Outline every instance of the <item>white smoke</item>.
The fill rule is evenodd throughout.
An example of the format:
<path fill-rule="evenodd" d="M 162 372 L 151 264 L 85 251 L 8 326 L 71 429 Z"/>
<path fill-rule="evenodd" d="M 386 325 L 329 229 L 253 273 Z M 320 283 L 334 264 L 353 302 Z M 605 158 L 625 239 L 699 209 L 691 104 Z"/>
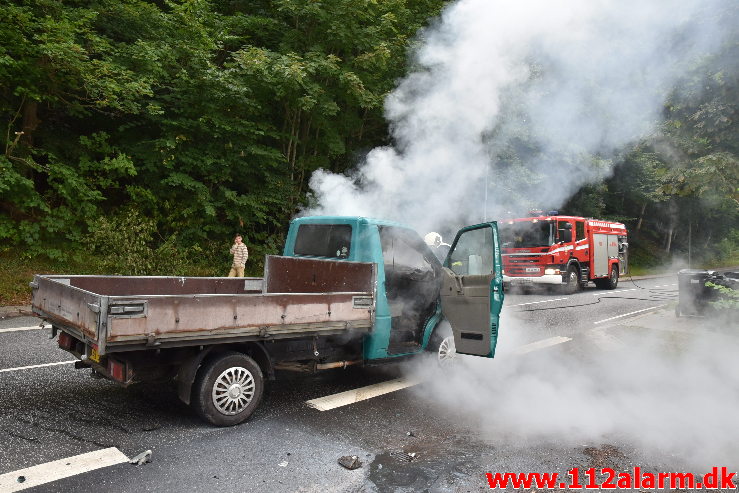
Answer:
<path fill-rule="evenodd" d="M 446 9 L 437 24 L 421 33 L 422 46 L 413 57 L 414 68 L 385 101 L 394 145 L 373 149 L 349 176 L 317 170 L 310 183 L 317 205 L 306 213 L 372 216 L 403 221 L 423 231 L 458 222 L 471 223 L 494 218 L 507 209 L 559 206 L 582 185 L 605 177 L 624 146 L 650 133 L 659 122 L 665 97 L 688 65 L 721 43 L 721 31 L 706 13 L 713 12 L 721 0 L 624 0 L 531 0 L 516 2 L 497 0 L 460 0 Z"/>
<path fill-rule="evenodd" d="M 714 16 L 724 8 L 721 0 L 522 0 L 460 0 L 445 10 L 439 22 L 421 34 L 422 46 L 414 56 L 412 69 L 386 101 L 386 115 L 390 122 L 394 146 L 375 148 L 348 177 L 319 170 L 310 181 L 318 205 L 308 213 L 372 216 L 403 221 L 422 231 L 437 230 L 451 223 L 472 223 L 531 206 L 558 207 L 583 185 L 606 177 L 628 145 L 652 133 L 660 123 L 666 97 L 692 63 L 718 48 L 724 35 Z M 735 416 L 739 397 L 739 371 L 735 339 L 726 344 L 697 337 L 677 350 L 643 334 L 624 339 L 624 350 L 611 354 L 599 354 L 594 358 L 570 358 L 553 351 L 526 358 L 505 358 L 505 346 L 511 344 L 517 322 L 510 317 L 501 321 L 500 355 L 493 361 L 467 357 L 467 366 L 437 388 L 419 387 L 419 392 L 457 416 L 479 421 L 481 432 L 496 437 L 577 442 L 619 436 L 648 447 L 667 448 L 703 464 L 738 456 Z"/>
<path fill-rule="evenodd" d="M 736 422 L 736 411 L 739 401 L 739 360 L 735 357 L 738 345 L 734 331 L 726 327 L 728 335 L 706 329 L 696 322 L 692 332 L 676 332 L 650 322 L 650 329 L 612 329 L 608 333 L 615 346 L 605 351 L 587 342 L 594 334 L 586 333 L 564 346 L 541 350 L 522 356 L 515 354 L 515 348 L 525 342 L 516 339 L 522 323 L 505 311 L 500 324 L 506 335 L 501 337 L 495 360 L 461 355 L 456 371 L 439 372 L 430 361 L 418 362 L 414 371 L 427 382 L 415 389 L 416 395 L 448 413 L 454 421 L 466 422 L 483 438 L 497 443 L 548 444 L 568 448 L 601 443 L 624 444 L 654 459 L 662 457 L 689 467 L 708 468 L 716 464 L 739 468 L 739 427 Z"/>

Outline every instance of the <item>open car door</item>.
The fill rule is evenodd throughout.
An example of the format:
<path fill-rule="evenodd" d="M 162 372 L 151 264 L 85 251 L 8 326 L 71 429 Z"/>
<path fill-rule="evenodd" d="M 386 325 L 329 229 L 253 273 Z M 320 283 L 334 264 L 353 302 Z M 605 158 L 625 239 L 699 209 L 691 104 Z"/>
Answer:
<path fill-rule="evenodd" d="M 502 265 L 497 222 L 490 222 L 464 228 L 458 232 L 445 261 L 441 298 L 443 314 L 451 325 L 457 353 L 482 356 L 492 358 L 496 347 L 500 314 L 504 297 L 503 290 Z"/>

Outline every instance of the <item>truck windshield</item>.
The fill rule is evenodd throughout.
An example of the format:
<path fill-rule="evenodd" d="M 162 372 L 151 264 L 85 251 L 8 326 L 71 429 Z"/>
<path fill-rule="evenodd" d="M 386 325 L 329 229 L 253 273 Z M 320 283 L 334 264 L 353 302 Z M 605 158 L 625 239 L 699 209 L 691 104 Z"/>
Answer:
<path fill-rule="evenodd" d="M 540 221 L 534 222 L 526 221 L 524 222 L 515 222 L 511 224 L 499 224 L 499 231 L 503 248 L 518 248 L 547 247 L 554 243 L 552 221 Z"/>

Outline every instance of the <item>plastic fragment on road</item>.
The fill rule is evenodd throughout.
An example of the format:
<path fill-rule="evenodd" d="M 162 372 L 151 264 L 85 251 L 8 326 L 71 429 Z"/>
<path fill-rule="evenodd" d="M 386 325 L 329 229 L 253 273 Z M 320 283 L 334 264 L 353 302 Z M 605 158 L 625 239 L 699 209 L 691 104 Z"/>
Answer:
<path fill-rule="evenodd" d="M 133 465 L 142 465 L 151 461 L 152 452 L 151 450 L 147 450 L 143 452 L 130 459 L 129 463 Z"/>

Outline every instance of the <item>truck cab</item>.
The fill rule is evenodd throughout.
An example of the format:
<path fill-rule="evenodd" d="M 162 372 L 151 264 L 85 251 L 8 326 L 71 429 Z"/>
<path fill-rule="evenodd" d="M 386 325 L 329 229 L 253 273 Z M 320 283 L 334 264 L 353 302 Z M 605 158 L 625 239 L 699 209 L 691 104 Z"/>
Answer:
<path fill-rule="evenodd" d="M 498 317 L 503 303 L 502 280 L 502 264 L 496 223 L 487 223 L 468 227 L 458 233 L 443 264 L 415 231 L 399 223 L 363 217 L 314 216 L 295 219 L 290 223 L 283 256 L 375 263 L 377 271 L 374 322 L 372 331 L 363 338 L 363 357 L 366 361 L 387 359 L 415 354 L 429 348 L 433 332 L 444 315 L 450 321 L 457 352 L 493 357 L 497 338 Z"/>

